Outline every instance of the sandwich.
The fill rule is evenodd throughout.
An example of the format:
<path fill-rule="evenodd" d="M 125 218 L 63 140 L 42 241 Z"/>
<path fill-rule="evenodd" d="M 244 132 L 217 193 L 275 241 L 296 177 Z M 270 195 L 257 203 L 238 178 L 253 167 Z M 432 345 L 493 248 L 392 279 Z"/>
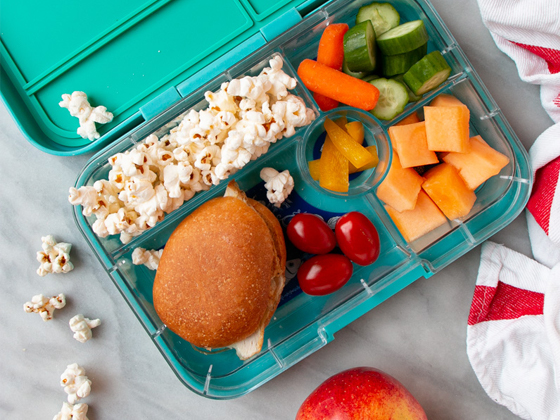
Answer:
<path fill-rule="evenodd" d="M 232 180 L 227 187 L 225 195 L 205 202 L 182 221 L 171 235 L 164 249 L 156 275 L 153 290 L 154 307 L 161 320 L 174 332 L 195 346 L 210 349 L 229 347 L 235 349 L 239 359 L 246 360 L 262 349 L 264 331 L 277 307 L 285 282 L 286 250 L 282 229 L 278 220 L 267 207 L 247 197 Z"/>

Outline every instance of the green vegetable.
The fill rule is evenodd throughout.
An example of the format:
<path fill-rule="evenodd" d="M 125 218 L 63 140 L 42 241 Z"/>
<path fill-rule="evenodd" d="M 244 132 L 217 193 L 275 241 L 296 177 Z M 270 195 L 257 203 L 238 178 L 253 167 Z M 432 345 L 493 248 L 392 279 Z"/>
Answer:
<path fill-rule="evenodd" d="M 388 3 L 371 3 L 371 4 L 361 7 L 358 12 L 356 19 L 356 24 L 360 23 L 364 21 L 370 20 L 374 29 L 376 37 L 378 37 L 389 30 L 398 26 L 400 22 L 400 15 L 392 5 Z"/>
<path fill-rule="evenodd" d="M 416 21 L 407 22 L 392 29 L 377 38 L 377 44 L 382 53 L 386 55 L 393 55 L 405 53 L 414 50 L 427 43 L 429 38 L 423 21 L 419 20 L 414 20 Z"/>
<path fill-rule="evenodd" d="M 451 69 L 439 51 L 434 51 L 420 60 L 409 69 L 403 76 L 405 82 L 416 95 L 421 95 L 441 85 L 450 75 Z"/>
<path fill-rule="evenodd" d="M 375 35 L 373 27 L 369 20 L 358 24 L 348 30 L 344 36 L 344 56 L 348 69 L 353 72 L 370 72 L 374 70 L 376 65 L 375 52 Z"/>
<path fill-rule="evenodd" d="M 409 103 L 411 102 L 415 102 L 421 99 L 422 97 L 421 95 L 417 95 L 413 92 L 412 92 L 404 80 L 403 76 L 402 74 L 391 78 L 403 84 L 406 88 L 408 92 L 409 98 Z"/>
<path fill-rule="evenodd" d="M 416 49 L 405 53 L 393 55 L 381 55 L 381 62 L 384 76 L 393 76 L 399 74 L 403 74 L 407 71 L 417 62 L 427 54 L 427 44 L 425 44 Z"/>
<path fill-rule="evenodd" d="M 369 82 L 380 90 L 380 94 L 376 107 L 370 112 L 377 118 L 384 120 L 391 120 L 403 111 L 409 100 L 408 93 L 405 86 L 402 83 L 392 79 L 380 78 Z"/>

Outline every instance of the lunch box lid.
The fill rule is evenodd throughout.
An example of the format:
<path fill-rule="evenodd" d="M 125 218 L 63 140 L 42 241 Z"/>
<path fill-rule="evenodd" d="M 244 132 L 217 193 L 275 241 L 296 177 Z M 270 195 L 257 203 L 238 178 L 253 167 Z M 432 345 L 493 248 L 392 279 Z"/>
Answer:
<path fill-rule="evenodd" d="M 98 150 L 156 115 L 299 22 L 327 1 L 322 0 L 147 0 L 141 4 L 135 0 L 97 1 L 93 4 L 66 0 L 54 3 L 35 0 L 3 2 L 0 18 L 0 93 L 8 109 L 26 138 L 43 152 L 62 156 L 77 155 Z M 93 107 L 103 105 L 115 116 L 110 123 L 96 125 L 101 137 L 91 142 L 77 134 L 78 119 L 70 115 L 68 110 L 59 106 L 62 94 L 70 94 L 74 91 L 84 91 Z"/>

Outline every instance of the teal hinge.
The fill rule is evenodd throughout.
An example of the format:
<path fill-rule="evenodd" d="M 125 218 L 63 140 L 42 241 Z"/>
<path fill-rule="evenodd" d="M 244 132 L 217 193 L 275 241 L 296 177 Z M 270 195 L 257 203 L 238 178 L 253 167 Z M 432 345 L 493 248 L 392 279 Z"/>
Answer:
<path fill-rule="evenodd" d="M 140 106 L 140 111 L 145 120 L 148 121 L 168 108 L 172 105 L 179 101 L 181 97 L 175 88 L 176 87 L 171 87 L 165 91 L 149 102 L 141 107 Z"/>
<path fill-rule="evenodd" d="M 294 7 L 285 13 L 280 16 L 273 21 L 262 27 L 260 30 L 265 39 L 269 42 L 273 39 L 292 27 L 298 23 L 303 19 L 300 14 Z"/>

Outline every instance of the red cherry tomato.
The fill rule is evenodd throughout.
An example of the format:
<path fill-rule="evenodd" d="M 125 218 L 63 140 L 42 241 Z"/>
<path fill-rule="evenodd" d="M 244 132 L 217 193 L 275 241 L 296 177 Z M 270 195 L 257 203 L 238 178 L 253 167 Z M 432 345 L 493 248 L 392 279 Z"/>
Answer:
<path fill-rule="evenodd" d="M 352 276 L 353 266 L 351 262 L 346 256 L 338 254 L 327 254 L 313 257 L 302 264 L 299 269 L 297 275 L 300 287 L 307 294 L 317 296 L 325 295 L 333 292 L 345 285 Z"/>
<path fill-rule="evenodd" d="M 335 231 L 337 241 L 340 248 L 347 257 L 355 263 L 363 266 L 372 264 L 378 258 L 380 250 L 380 243 L 378 234 L 376 229 L 370 220 L 364 214 L 357 212 L 350 212 L 340 218 L 336 224 Z"/>
<path fill-rule="evenodd" d="M 287 227 L 287 234 L 291 242 L 299 249 L 305 252 L 315 254 L 326 254 L 333 250 L 336 244 L 335 234 L 322 219 L 312 214 L 305 213 L 301 213 L 294 216 Z"/>

